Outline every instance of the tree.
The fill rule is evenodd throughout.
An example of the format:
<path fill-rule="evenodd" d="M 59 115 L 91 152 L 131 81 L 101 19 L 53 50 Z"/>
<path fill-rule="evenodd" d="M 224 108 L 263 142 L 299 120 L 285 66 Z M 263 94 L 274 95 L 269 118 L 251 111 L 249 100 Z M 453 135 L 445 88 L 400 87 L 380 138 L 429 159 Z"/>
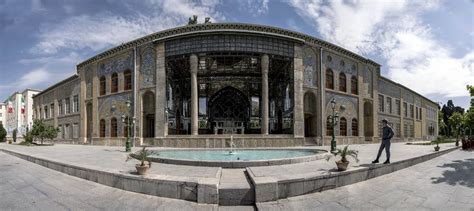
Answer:
<path fill-rule="evenodd" d="M 12 132 L 13 143 L 14 142 L 16 142 L 17 136 L 17 129 L 14 129 Z"/>
<path fill-rule="evenodd" d="M 53 126 L 44 124 L 43 120 L 37 119 L 33 121 L 35 122 L 34 123 L 33 126 L 31 130 L 31 134 L 34 140 L 38 139 L 41 140 L 41 144 L 43 144 L 44 139 L 51 139 L 51 140 L 57 137 L 57 135 L 59 132 L 59 128 L 54 128 Z"/>
<path fill-rule="evenodd" d="M 450 118 L 449 119 L 449 123 L 452 128 L 452 130 L 454 133 L 456 137 L 456 142 L 458 139 L 460 130 L 463 123 L 463 120 L 464 118 L 462 114 L 458 112 L 454 112 Z"/>
<path fill-rule="evenodd" d="M 447 104 L 443 106 L 441 110 L 443 114 L 443 119 L 445 123 L 447 126 L 447 136 L 452 136 L 453 134 L 452 128 L 453 128 L 451 124 L 450 126 L 449 118 L 456 112 L 460 113 L 461 115 L 464 114 L 464 110 L 463 108 L 459 106 L 455 106 L 452 101 L 453 100 L 448 100 Z"/>
<path fill-rule="evenodd" d="M 443 135 L 446 136 L 447 136 L 447 125 L 443 118 L 444 115 L 442 111 L 439 111 L 438 114 L 438 132 Z"/>
<path fill-rule="evenodd" d="M 3 142 L 4 141 L 7 134 L 7 132 L 5 128 L 2 126 L 4 125 L 0 123 L 0 142 Z"/>
<path fill-rule="evenodd" d="M 469 131 L 466 131 L 466 134 L 472 135 L 472 131 L 474 128 L 474 109 L 471 108 L 468 112 L 465 113 L 463 120 L 463 126 Z"/>

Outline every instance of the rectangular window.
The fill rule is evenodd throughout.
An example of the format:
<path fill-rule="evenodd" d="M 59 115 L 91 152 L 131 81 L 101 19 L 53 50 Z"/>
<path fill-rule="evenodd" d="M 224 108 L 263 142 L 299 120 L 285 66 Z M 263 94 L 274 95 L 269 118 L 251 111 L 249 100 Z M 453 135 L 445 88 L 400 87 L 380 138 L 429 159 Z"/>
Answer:
<path fill-rule="evenodd" d="M 414 118 L 414 105 L 410 104 L 410 117 L 413 118 Z"/>
<path fill-rule="evenodd" d="M 199 97 L 199 115 L 202 116 L 206 116 L 207 114 L 207 98 L 205 97 Z"/>
<path fill-rule="evenodd" d="M 45 119 L 49 118 L 48 107 L 49 106 L 45 106 L 44 109 L 44 117 Z"/>
<path fill-rule="evenodd" d="M 258 96 L 252 96 L 251 99 L 251 115 L 254 117 L 259 117 L 260 115 L 260 104 L 259 100 L 260 100 Z"/>
<path fill-rule="evenodd" d="M 397 115 L 401 115 L 400 106 L 400 100 L 395 100 L 395 105 L 396 113 Z"/>
<path fill-rule="evenodd" d="M 419 119 L 418 110 L 419 112 L 418 107 L 415 106 L 415 116 L 417 120 Z"/>
<path fill-rule="evenodd" d="M 387 112 L 391 114 L 392 112 L 392 99 L 389 97 L 387 97 Z"/>
<path fill-rule="evenodd" d="M 407 103 L 403 103 L 404 112 L 404 116 L 407 117 L 408 117 L 408 112 Z"/>
<path fill-rule="evenodd" d="M 384 96 L 379 94 L 379 110 L 380 112 L 384 112 Z"/>
<path fill-rule="evenodd" d="M 70 98 L 66 98 L 65 101 L 66 110 L 66 114 L 72 113 L 71 112 Z"/>
<path fill-rule="evenodd" d="M 405 122 L 404 127 L 404 137 L 408 137 L 408 131 L 409 133 L 408 129 L 408 126 Z"/>
<path fill-rule="evenodd" d="M 419 111 L 419 119 L 422 120 L 422 109 L 420 106 Z"/>
<path fill-rule="evenodd" d="M 72 127 L 73 133 L 73 138 L 78 138 L 79 137 L 78 134 L 78 130 L 79 132 L 78 128 L 78 124 L 76 123 L 74 123 Z"/>
<path fill-rule="evenodd" d="M 65 139 L 70 139 L 70 135 L 69 131 L 70 133 L 70 128 L 69 124 L 66 124 L 65 127 L 64 131 L 65 137 Z"/>
<path fill-rule="evenodd" d="M 58 115 L 62 115 L 63 113 L 63 100 L 58 100 Z"/>
<path fill-rule="evenodd" d="M 401 131 L 399 130 L 401 130 L 400 126 L 401 128 L 400 123 L 396 123 L 396 129 L 395 134 L 396 132 L 396 137 L 400 137 L 401 135 Z"/>
<path fill-rule="evenodd" d="M 73 98 L 73 112 L 79 112 L 79 99 L 78 95 L 75 95 Z"/>
<path fill-rule="evenodd" d="M 50 107 L 50 111 L 51 109 L 50 113 L 50 117 L 54 117 L 55 116 L 55 112 L 53 111 L 55 111 L 54 106 L 55 108 L 54 104 L 51 104 Z"/>

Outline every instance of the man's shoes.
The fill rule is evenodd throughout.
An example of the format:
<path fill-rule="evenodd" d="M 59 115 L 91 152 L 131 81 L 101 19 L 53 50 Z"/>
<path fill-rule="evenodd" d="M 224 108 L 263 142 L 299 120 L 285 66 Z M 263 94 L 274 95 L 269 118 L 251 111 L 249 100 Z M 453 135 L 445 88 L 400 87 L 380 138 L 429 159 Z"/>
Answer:
<path fill-rule="evenodd" d="M 390 164 L 390 162 L 391 161 L 387 160 L 382 164 Z"/>
<path fill-rule="evenodd" d="M 375 160 L 371 162 L 374 163 L 372 164 L 379 163 L 379 161 L 377 160 Z"/>

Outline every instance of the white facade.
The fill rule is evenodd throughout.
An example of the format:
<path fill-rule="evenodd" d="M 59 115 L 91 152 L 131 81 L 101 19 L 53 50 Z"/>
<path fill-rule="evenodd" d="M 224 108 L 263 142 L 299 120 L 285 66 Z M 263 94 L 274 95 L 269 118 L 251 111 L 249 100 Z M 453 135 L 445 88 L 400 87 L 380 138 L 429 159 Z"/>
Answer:
<path fill-rule="evenodd" d="M 6 122 L 5 124 L 6 106 L 4 103 L 0 103 L 0 123 L 5 126 Z"/>
<path fill-rule="evenodd" d="M 4 102 L 4 114 L 1 116 L 4 116 L 4 126 L 7 131 L 7 137 L 12 138 L 13 131 L 17 128 L 17 138 L 21 138 L 24 133 L 26 132 L 27 128 L 31 128 L 33 121 L 33 101 L 32 97 L 41 91 L 29 89 L 26 89 L 22 92 L 17 92 L 13 94 L 7 99 Z"/>

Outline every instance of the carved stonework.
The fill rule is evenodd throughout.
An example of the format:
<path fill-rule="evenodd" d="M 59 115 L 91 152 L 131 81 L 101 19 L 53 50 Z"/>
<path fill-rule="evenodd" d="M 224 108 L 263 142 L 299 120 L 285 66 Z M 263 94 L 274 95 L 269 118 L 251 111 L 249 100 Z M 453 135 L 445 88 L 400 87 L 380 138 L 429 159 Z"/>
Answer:
<path fill-rule="evenodd" d="M 303 59 L 304 71 L 304 85 L 312 87 L 316 86 L 317 77 L 316 70 L 316 56 L 314 52 L 311 48 L 305 48 L 304 51 Z"/>
<path fill-rule="evenodd" d="M 132 52 L 128 52 L 111 58 L 104 61 L 100 63 L 99 68 L 98 75 L 99 77 L 105 75 L 110 75 L 115 72 L 122 72 L 128 69 L 131 70 L 134 68 L 133 59 L 133 54 Z"/>
<path fill-rule="evenodd" d="M 155 86 L 156 62 L 155 63 L 156 54 L 155 50 L 151 47 L 147 47 L 141 54 L 140 77 L 140 86 L 141 88 L 145 88 Z"/>

